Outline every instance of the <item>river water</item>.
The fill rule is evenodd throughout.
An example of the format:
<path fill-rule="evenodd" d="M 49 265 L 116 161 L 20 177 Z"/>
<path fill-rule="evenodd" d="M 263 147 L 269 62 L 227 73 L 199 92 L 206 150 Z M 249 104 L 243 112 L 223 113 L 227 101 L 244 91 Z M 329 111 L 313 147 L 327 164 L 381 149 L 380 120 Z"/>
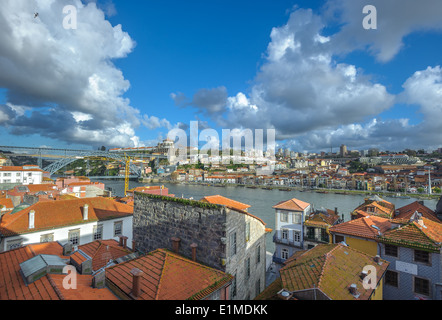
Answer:
<path fill-rule="evenodd" d="M 198 200 L 205 196 L 216 195 L 220 195 L 250 205 L 248 212 L 260 218 L 266 223 L 268 228 L 274 229 L 275 225 L 275 210 L 271 207 L 281 201 L 296 198 L 311 204 L 317 209 L 322 207 L 334 210 L 336 207 L 340 216 L 344 215 L 344 220 L 349 221 L 351 211 L 364 202 L 365 195 L 343 195 L 330 193 L 326 194 L 313 192 L 287 191 L 257 189 L 253 189 L 242 187 L 221 187 L 193 185 L 160 183 L 169 189 L 169 193 L 173 194 L 177 197 L 193 198 L 194 200 Z M 101 180 L 107 187 L 111 187 L 114 196 L 124 196 L 124 180 Z M 395 204 L 396 209 L 417 200 L 413 198 L 407 199 L 385 197 L 385 200 Z M 274 253 L 273 233 L 267 235 L 267 251 Z M 424 204 L 431 209 L 435 211 L 437 200 L 425 200 Z M 149 185 L 145 183 L 139 183 L 135 181 L 130 181 L 129 188 Z M 157 183 L 152 185 L 160 185 Z"/>

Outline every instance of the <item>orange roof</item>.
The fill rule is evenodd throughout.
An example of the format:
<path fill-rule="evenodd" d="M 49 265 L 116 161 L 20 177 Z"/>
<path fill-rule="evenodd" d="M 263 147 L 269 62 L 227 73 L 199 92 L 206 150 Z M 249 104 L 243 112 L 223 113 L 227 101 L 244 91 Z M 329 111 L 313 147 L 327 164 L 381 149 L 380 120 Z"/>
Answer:
<path fill-rule="evenodd" d="M 36 166 L 34 167 L 30 167 L 25 169 L 23 166 L 0 166 L 0 171 L 36 171 L 43 172 L 43 170 L 42 170 Z"/>
<path fill-rule="evenodd" d="M 285 201 L 282 201 L 278 203 L 274 206 L 272 208 L 278 209 L 289 210 L 298 211 L 302 211 L 306 209 L 310 204 L 300 200 L 299 200 L 295 198 Z"/>
<path fill-rule="evenodd" d="M 441 223 L 441 222 L 437 217 L 435 213 L 435 212 L 419 202 L 420 201 L 416 201 L 412 203 L 411 203 L 396 210 L 397 213 L 394 218 L 396 220 L 404 220 L 408 222 L 415 212 L 417 212 L 427 219 L 431 220 L 435 222 Z"/>
<path fill-rule="evenodd" d="M 85 253 L 92 258 L 92 269 L 95 271 L 107 265 L 110 260 L 114 260 L 132 253 L 132 250 L 122 248 L 117 241 L 113 240 L 96 240 L 96 241 L 83 245 L 79 246 L 78 249 Z"/>
<path fill-rule="evenodd" d="M 56 191 L 56 185 L 54 184 L 31 184 L 26 186 L 28 187 L 30 193 L 36 193 L 42 191 Z"/>
<path fill-rule="evenodd" d="M 208 203 L 223 205 L 232 208 L 240 210 L 245 210 L 251 207 L 250 205 L 239 202 L 219 195 L 212 195 L 214 196 L 209 196 L 203 197 L 200 201 Z"/>
<path fill-rule="evenodd" d="M 47 277 L 43 277 L 30 284 L 26 285 L 20 272 L 20 263 L 35 257 L 29 246 L 16 249 L 0 253 L 0 300 L 58 300 L 60 299 L 50 281 Z"/>
<path fill-rule="evenodd" d="M 390 262 L 381 259 L 382 264 L 375 263 L 373 257 L 349 247 L 339 244 L 321 244 L 309 250 L 299 254 L 291 261 L 281 268 L 280 273 L 283 288 L 293 292 L 309 289 L 317 288 L 328 297 L 333 300 L 365 300 L 369 299 L 374 289 L 364 289 L 360 275 L 364 267 L 368 265 L 373 265 L 376 269 L 376 285 L 383 276 Z M 355 297 L 350 293 L 349 288 L 351 284 L 356 284 L 359 293 L 359 297 Z"/>
<path fill-rule="evenodd" d="M 373 239 L 377 238 L 381 234 L 382 234 L 391 229 L 391 223 L 389 219 L 384 218 L 372 215 L 373 216 L 367 216 L 356 219 L 336 225 L 330 228 L 329 231 L 333 233 L 342 234 L 359 237 Z"/>
<path fill-rule="evenodd" d="M 133 214 L 133 207 L 127 205 L 110 199 L 99 197 L 91 198 L 68 200 L 62 200 L 46 202 L 39 202 L 18 212 L 3 215 L 0 224 L 0 234 L 7 236 L 24 233 L 34 232 L 44 230 L 85 223 L 83 216 L 83 208 L 87 203 L 89 207 L 88 214 L 88 222 L 105 220 L 128 216 Z M 35 210 L 35 229 L 29 229 L 28 215 L 31 210 Z"/>
<path fill-rule="evenodd" d="M 1 209 L 3 205 L 6 209 L 10 209 L 14 208 L 14 206 L 11 199 L 9 198 L 0 198 L 0 209 Z"/>
<path fill-rule="evenodd" d="M 60 274 L 50 274 L 45 277 L 49 277 L 52 281 L 53 285 L 58 289 L 59 293 L 63 300 L 120 300 L 107 288 L 98 289 L 92 287 L 92 275 L 84 275 L 78 274 L 76 275 L 77 285 L 76 289 L 65 289 L 63 285 L 63 281 L 66 275 Z"/>
<path fill-rule="evenodd" d="M 141 293 L 137 300 L 181 300 L 194 299 L 199 300 L 207 297 L 214 292 L 222 288 L 233 280 L 232 276 L 221 271 L 206 266 L 188 259 L 164 249 L 158 249 L 141 257 L 110 267 L 106 269 L 106 278 L 126 296 L 130 297 L 132 286 L 132 276 L 130 272 L 133 268 L 137 268 L 143 272 L 141 280 Z"/>
<path fill-rule="evenodd" d="M 397 245 L 402 245 L 422 248 L 439 250 L 442 245 L 442 224 L 423 217 L 422 220 L 422 225 L 417 221 L 410 222 L 410 223 L 385 233 L 381 238 L 381 242 L 392 242 Z"/>

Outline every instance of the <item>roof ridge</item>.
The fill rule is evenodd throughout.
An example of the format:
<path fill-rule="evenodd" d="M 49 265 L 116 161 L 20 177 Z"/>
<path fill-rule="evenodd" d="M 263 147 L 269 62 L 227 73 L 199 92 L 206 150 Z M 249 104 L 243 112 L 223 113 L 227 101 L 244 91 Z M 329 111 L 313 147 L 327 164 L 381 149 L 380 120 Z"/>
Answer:
<path fill-rule="evenodd" d="M 158 300 L 162 280 L 163 280 L 164 271 L 166 267 L 166 263 L 168 256 L 167 251 L 166 251 L 163 249 L 158 249 L 153 252 L 157 252 L 164 253 L 164 259 L 162 264 L 161 273 L 158 281 L 157 290 L 156 289 L 154 300 Z"/>

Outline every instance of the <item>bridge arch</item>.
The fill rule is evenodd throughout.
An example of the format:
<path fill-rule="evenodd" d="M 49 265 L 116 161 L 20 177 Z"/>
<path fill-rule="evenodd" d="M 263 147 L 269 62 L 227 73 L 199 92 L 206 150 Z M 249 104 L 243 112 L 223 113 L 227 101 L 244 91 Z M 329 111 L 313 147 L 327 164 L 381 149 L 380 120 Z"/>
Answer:
<path fill-rule="evenodd" d="M 55 162 L 54 162 L 43 169 L 45 171 L 50 172 L 51 175 L 56 173 L 59 170 L 73 162 L 88 157 L 99 157 L 106 158 L 118 161 L 124 164 L 126 163 L 125 157 L 120 155 L 102 151 L 90 151 L 85 152 L 80 152 L 74 157 L 64 158 Z M 141 176 L 141 168 L 138 167 L 131 163 L 129 168 L 131 172 L 139 177 Z"/>

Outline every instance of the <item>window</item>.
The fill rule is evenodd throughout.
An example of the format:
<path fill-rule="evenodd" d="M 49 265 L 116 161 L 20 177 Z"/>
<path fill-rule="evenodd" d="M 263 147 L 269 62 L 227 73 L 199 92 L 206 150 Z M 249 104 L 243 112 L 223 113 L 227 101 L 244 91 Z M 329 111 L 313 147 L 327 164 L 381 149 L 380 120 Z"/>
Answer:
<path fill-rule="evenodd" d="M 17 239 L 19 240 L 15 240 L 9 241 L 7 243 L 7 250 L 11 250 L 16 249 L 22 247 L 22 244 L 23 240 L 21 239 Z"/>
<path fill-rule="evenodd" d="M 282 239 L 288 239 L 288 231 L 289 233 L 288 229 L 282 229 Z"/>
<path fill-rule="evenodd" d="M 52 232 L 51 234 L 47 234 L 43 235 L 40 236 L 40 241 L 41 243 L 50 242 L 54 241 L 54 235 Z"/>
<path fill-rule="evenodd" d="M 3 176 L 6 177 L 11 177 L 11 173 L 4 173 Z"/>
<path fill-rule="evenodd" d="M 261 283 L 259 278 L 256 283 L 256 296 L 258 296 L 261 292 Z"/>
<path fill-rule="evenodd" d="M 326 229 L 321 228 L 320 231 L 321 229 L 321 241 L 325 242 L 329 242 L 329 236 L 326 230 Z"/>
<path fill-rule="evenodd" d="M 236 232 L 234 232 L 230 234 L 230 255 L 231 257 L 235 255 L 236 253 L 237 248 L 236 247 Z"/>
<path fill-rule="evenodd" d="M 288 222 L 288 213 L 284 212 L 281 212 L 280 215 L 280 221 L 283 222 Z"/>
<path fill-rule="evenodd" d="M 20 173 L 16 173 L 16 177 L 20 177 L 21 174 Z"/>
<path fill-rule="evenodd" d="M 258 265 L 261 261 L 261 246 L 259 245 L 256 250 L 257 250 L 256 255 L 256 262 Z"/>
<path fill-rule="evenodd" d="M 236 297 L 237 293 L 237 287 L 236 276 L 235 274 L 233 280 L 232 284 L 231 295 L 232 298 Z"/>
<path fill-rule="evenodd" d="M 424 295 L 429 296 L 430 294 L 430 284 L 429 280 L 421 278 L 415 277 L 414 280 L 414 291 L 415 293 Z"/>
<path fill-rule="evenodd" d="M 122 223 L 123 225 L 122 221 L 119 221 L 114 223 L 114 237 L 121 235 L 122 235 Z"/>
<path fill-rule="evenodd" d="M 393 245 L 385 244 L 385 255 L 396 257 L 398 257 L 398 247 Z"/>
<path fill-rule="evenodd" d="M 251 272 L 250 267 L 250 258 L 251 257 L 247 258 L 246 263 L 246 279 L 248 280 L 250 277 Z"/>
<path fill-rule="evenodd" d="M 335 235 L 335 243 L 338 243 L 345 242 L 345 238 L 343 236 L 339 235 Z"/>
<path fill-rule="evenodd" d="M 246 225 L 246 237 L 245 241 L 248 242 L 250 239 L 250 222 L 247 222 Z"/>
<path fill-rule="evenodd" d="M 428 264 L 430 261 L 430 256 L 429 252 L 418 250 L 414 250 L 414 260 L 415 262 L 419 262 Z"/>
<path fill-rule="evenodd" d="M 77 230 L 73 230 L 69 231 L 68 236 L 68 240 L 74 245 L 78 245 L 79 243 L 80 233 L 80 229 L 75 229 Z"/>
<path fill-rule="evenodd" d="M 388 270 L 386 271 L 385 280 L 385 284 L 395 287 L 398 287 L 398 273 L 394 271 Z"/>
<path fill-rule="evenodd" d="M 93 240 L 101 240 L 103 237 L 103 225 L 100 224 L 93 227 Z"/>
<path fill-rule="evenodd" d="M 287 249 L 282 249 L 281 252 L 281 258 L 285 260 L 288 259 L 289 255 L 289 250 Z"/>
<path fill-rule="evenodd" d="M 315 239 L 315 228 L 311 227 L 308 227 L 307 230 L 307 238 L 310 239 Z"/>
<path fill-rule="evenodd" d="M 295 231 L 294 234 L 294 241 L 296 242 L 300 242 L 300 232 Z"/>
<path fill-rule="evenodd" d="M 301 219 L 302 221 L 301 217 L 301 214 L 293 214 L 293 220 L 295 224 L 301 224 Z"/>

